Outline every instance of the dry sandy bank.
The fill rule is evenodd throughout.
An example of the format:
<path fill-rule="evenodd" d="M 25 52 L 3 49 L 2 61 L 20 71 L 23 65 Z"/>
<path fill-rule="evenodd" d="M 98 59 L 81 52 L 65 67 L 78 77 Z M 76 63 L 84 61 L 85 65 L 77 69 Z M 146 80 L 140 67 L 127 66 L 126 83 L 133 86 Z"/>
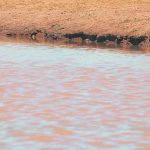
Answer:
<path fill-rule="evenodd" d="M 22 33 L 29 32 L 36 29 L 40 29 L 50 33 L 67 33 L 84 32 L 90 34 L 98 34 L 100 35 L 105 34 L 130 35 L 145 35 L 150 36 L 150 0 L 88 0 L 90 1 L 84 0 L 39 0 L 0 0 L 0 32 L 3 33 L 11 33 L 9 32 Z"/>

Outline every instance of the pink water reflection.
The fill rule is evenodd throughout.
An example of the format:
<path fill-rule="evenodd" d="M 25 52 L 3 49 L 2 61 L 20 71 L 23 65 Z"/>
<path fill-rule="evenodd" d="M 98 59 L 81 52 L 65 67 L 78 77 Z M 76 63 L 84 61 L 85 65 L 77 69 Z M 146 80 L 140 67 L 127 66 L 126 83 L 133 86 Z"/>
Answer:
<path fill-rule="evenodd" d="M 150 95 L 149 91 L 150 87 L 150 56 L 145 54 L 126 54 L 110 51 L 97 50 L 91 51 L 34 45 L 26 45 L 6 43 L 1 43 L 0 46 L 0 130 L 0 146 L 4 150 L 24 150 L 28 149 L 39 150 L 59 149 L 80 150 L 84 149 L 93 150 L 146 150 L 150 149 Z"/>

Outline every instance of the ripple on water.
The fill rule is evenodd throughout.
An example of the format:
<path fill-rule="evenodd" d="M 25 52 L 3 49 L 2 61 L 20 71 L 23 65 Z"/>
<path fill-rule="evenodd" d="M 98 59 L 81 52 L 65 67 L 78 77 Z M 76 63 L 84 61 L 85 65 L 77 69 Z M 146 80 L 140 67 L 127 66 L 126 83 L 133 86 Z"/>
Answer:
<path fill-rule="evenodd" d="M 22 150 L 31 149 L 36 150 L 63 149 L 78 150 L 82 149 L 95 150 L 146 150 L 150 149 L 150 116 L 150 96 L 149 92 L 150 86 L 150 62 L 149 55 L 115 51 L 99 50 L 87 51 L 83 49 L 52 47 L 47 46 L 19 44 L 5 43 L 1 43 L 0 46 L 0 147 L 4 150 Z"/>

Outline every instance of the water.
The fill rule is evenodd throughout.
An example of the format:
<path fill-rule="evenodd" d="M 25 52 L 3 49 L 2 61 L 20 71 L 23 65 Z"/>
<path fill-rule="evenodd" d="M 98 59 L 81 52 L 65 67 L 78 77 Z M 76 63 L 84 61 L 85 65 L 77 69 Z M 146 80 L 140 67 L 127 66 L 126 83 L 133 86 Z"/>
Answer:
<path fill-rule="evenodd" d="M 150 59 L 150 55 L 136 52 L 125 52 L 117 50 L 74 48 L 61 47 L 52 45 L 28 44 L 5 42 L 1 42 L 0 45 L 0 149 L 3 150 L 90 150 L 150 150 Z"/>

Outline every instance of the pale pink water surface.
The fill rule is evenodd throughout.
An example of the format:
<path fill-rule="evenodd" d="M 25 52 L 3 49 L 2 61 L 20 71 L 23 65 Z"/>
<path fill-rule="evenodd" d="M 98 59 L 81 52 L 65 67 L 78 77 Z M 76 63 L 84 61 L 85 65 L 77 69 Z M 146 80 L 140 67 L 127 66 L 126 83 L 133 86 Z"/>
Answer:
<path fill-rule="evenodd" d="M 137 52 L 125 52 L 117 50 L 98 49 L 72 48 L 34 44 L 23 44 L 7 42 L 0 42 L 0 150 L 150 150 L 150 55 Z"/>

